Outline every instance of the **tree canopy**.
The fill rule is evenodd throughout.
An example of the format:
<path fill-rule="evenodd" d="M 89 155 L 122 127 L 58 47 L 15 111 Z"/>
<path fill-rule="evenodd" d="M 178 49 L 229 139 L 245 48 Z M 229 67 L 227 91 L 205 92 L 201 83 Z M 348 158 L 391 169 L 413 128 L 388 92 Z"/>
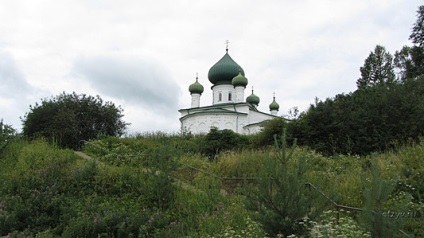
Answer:
<path fill-rule="evenodd" d="M 364 66 L 360 68 L 361 78 L 358 79 L 357 84 L 358 88 L 361 88 L 378 84 L 391 84 L 395 80 L 395 76 L 393 64 L 393 57 L 390 53 L 386 51 L 385 47 L 381 46 L 382 45 L 377 45 L 374 50 L 374 51 L 369 54 L 365 61 Z"/>
<path fill-rule="evenodd" d="M 10 125 L 4 123 L 2 118 L 1 120 L 0 118 L 0 152 L 4 149 L 8 142 L 15 137 L 17 133 L 15 129 Z"/>
<path fill-rule="evenodd" d="M 30 138 L 43 137 L 56 141 L 60 146 L 74 149 L 78 149 L 81 145 L 81 141 L 95 138 L 100 135 L 111 136 L 122 136 L 128 124 L 122 120 L 123 114 L 123 109 L 115 106 L 112 102 L 105 102 L 98 96 L 94 97 L 75 93 L 69 94 L 63 93 L 50 99 L 45 98 L 41 100 L 41 104 L 36 103 L 35 106 L 30 105 L 30 111 L 22 118 L 23 126 L 23 135 Z"/>
<path fill-rule="evenodd" d="M 294 127 L 290 131 L 294 131 L 293 137 L 297 137 L 299 144 L 309 147 L 326 155 L 339 154 L 358 154 L 362 155 L 392 149 L 399 145 L 412 142 L 417 142 L 424 133 L 424 106 L 423 102 L 424 88 L 424 75 L 404 82 L 393 84 L 389 89 L 384 85 L 377 85 L 360 89 L 348 94 L 340 94 L 311 106 L 306 112 L 301 115 L 297 124 L 289 123 L 288 127 Z"/>
<path fill-rule="evenodd" d="M 421 5 L 417 11 L 417 19 L 414 25 L 413 26 L 411 35 L 409 37 L 410 40 L 415 44 L 421 47 L 424 47 L 424 5 Z"/>
<path fill-rule="evenodd" d="M 208 156 L 211 161 L 215 160 L 217 155 L 221 152 L 232 150 L 236 150 L 247 146 L 249 142 L 247 137 L 234 132 L 234 131 L 227 129 L 219 130 L 215 127 L 212 127 L 205 137 L 204 145 L 202 147 L 201 151 L 203 154 Z"/>
<path fill-rule="evenodd" d="M 405 46 L 399 51 L 395 51 L 394 64 L 397 69 L 398 69 L 399 79 L 403 81 L 412 78 L 419 76 L 424 74 L 424 48 L 417 46 Z"/>

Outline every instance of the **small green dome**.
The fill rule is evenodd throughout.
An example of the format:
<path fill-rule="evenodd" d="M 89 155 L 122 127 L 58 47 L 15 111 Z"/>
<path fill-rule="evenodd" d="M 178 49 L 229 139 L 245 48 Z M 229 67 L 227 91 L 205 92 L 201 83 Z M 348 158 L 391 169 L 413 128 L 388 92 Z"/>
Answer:
<path fill-rule="evenodd" d="M 208 73 L 208 77 L 210 82 L 215 85 L 227 84 L 231 84 L 233 78 L 239 74 L 239 71 L 244 77 L 244 72 L 242 68 L 229 56 L 228 51 L 220 60 L 211 67 Z"/>
<path fill-rule="evenodd" d="M 195 93 L 200 94 L 202 94 L 204 90 L 204 87 L 198 82 L 198 78 L 196 76 L 196 81 L 192 84 L 189 86 L 189 90 L 191 94 Z"/>
<path fill-rule="evenodd" d="M 269 106 L 270 111 L 277 110 L 278 112 L 279 108 L 279 104 L 275 101 L 275 97 L 274 96 L 273 101 Z"/>
<path fill-rule="evenodd" d="M 259 97 L 254 94 L 252 89 L 252 94 L 246 98 L 246 102 L 256 106 L 258 105 L 260 101 Z"/>
<path fill-rule="evenodd" d="M 245 77 L 241 74 L 241 70 L 240 70 L 238 75 L 233 78 L 232 80 L 232 84 L 234 87 L 241 86 L 246 87 L 248 83 L 248 81 L 246 77 Z"/>

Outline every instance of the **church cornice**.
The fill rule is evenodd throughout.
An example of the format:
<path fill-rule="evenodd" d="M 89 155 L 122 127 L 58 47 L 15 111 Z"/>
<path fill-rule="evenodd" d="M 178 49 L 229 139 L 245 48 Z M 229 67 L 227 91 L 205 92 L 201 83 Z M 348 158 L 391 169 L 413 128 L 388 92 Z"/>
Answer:
<path fill-rule="evenodd" d="M 194 108 L 190 108 L 180 109 L 179 112 L 185 111 L 189 110 L 190 111 L 200 110 L 214 108 L 223 108 L 237 106 L 241 105 L 245 105 L 250 107 L 252 106 L 248 103 L 244 102 L 239 102 L 241 103 L 222 103 L 206 106 Z"/>
<path fill-rule="evenodd" d="M 208 109 L 206 110 L 196 111 L 188 114 L 180 118 L 180 121 L 184 120 L 191 117 L 198 116 L 203 114 L 210 115 L 222 115 L 226 114 L 239 115 L 247 116 L 249 114 L 245 113 L 239 112 L 223 109 Z"/>

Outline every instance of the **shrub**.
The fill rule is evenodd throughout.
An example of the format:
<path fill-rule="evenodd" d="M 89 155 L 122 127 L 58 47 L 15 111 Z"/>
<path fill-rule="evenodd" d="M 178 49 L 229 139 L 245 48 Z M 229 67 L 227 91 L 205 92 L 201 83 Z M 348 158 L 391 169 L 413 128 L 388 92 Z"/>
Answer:
<path fill-rule="evenodd" d="M 3 123 L 3 119 L 1 119 L 0 122 L 0 155 L 4 149 L 9 142 L 15 137 L 17 136 L 17 133 L 15 129 L 11 126 Z"/>
<path fill-rule="evenodd" d="M 222 130 L 218 130 L 217 128 L 211 128 L 209 132 L 206 136 L 201 150 L 203 154 L 208 156 L 211 161 L 215 160 L 217 155 L 222 152 L 233 150 L 237 150 L 248 146 L 249 142 L 248 137 L 238 134 L 231 130 L 226 129 Z"/>
<path fill-rule="evenodd" d="M 274 144 L 274 136 L 276 136 L 280 140 L 281 135 L 283 134 L 282 132 L 283 128 L 287 128 L 287 123 L 285 119 L 281 117 L 279 117 L 265 122 L 262 127 L 262 130 L 258 133 L 252 136 L 252 144 L 254 148 L 258 148 L 275 145 Z"/>
<path fill-rule="evenodd" d="M 100 135 L 119 136 L 123 135 L 125 129 L 128 124 L 121 119 L 123 110 L 110 102 L 104 102 L 99 96 L 94 97 L 83 94 L 79 95 L 75 93 L 71 94 L 63 93 L 50 99 L 42 99 L 41 104 L 36 103 L 35 106 L 30 106 L 30 112 L 26 113 L 22 120 L 23 124 L 23 135 L 30 138 L 45 137 L 51 141 L 55 141 L 62 147 L 66 148 L 79 149 L 81 146 L 80 142 L 83 140 L 89 140 L 95 138 Z"/>

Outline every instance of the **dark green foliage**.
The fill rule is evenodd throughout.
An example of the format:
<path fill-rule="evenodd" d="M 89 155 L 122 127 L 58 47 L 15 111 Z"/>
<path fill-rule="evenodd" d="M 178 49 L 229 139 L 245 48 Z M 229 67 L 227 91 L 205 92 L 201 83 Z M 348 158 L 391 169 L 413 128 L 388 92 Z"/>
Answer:
<path fill-rule="evenodd" d="M 162 152 L 151 157 L 147 167 L 117 168 L 109 168 L 95 161 L 83 161 L 75 156 L 72 151 L 65 151 L 52 147 L 43 141 L 35 141 L 30 144 L 17 142 L 12 143 L 6 148 L 5 159 L 0 161 L 0 235 L 6 235 L 14 233 L 36 234 L 42 231 L 56 236 L 75 237 L 137 237 L 154 236 L 161 233 L 157 230 L 165 231 L 171 221 L 167 210 L 174 201 L 174 191 L 173 180 L 169 173 L 173 168 L 169 161 L 169 155 L 164 148 L 158 148 Z"/>
<path fill-rule="evenodd" d="M 3 119 L 1 119 L 0 122 L 0 154 L 10 141 L 14 139 L 17 135 L 16 130 L 11 126 L 3 123 Z"/>
<path fill-rule="evenodd" d="M 249 143 L 248 137 L 238 134 L 231 130 L 226 129 L 222 130 L 218 130 L 217 128 L 211 128 L 209 132 L 206 136 L 203 144 L 201 150 L 202 154 L 207 155 L 211 161 L 214 160 L 219 153 L 231 150 L 236 150 L 247 147 Z"/>
<path fill-rule="evenodd" d="M 285 118 L 279 117 L 280 118 L 275 118 L 264 123 L 261 131 L 253 136 L 252 139 L 252 144 L 255 148 L 259 148 L 274 145 L 274 138 L 275 134 L 279 139 L 281 137 L 283 128 L 287 128 L 287 123 Z"/>
<path fill-rule="evenodd" d="M 362 88 L 380 84 L 390 85 L 395 81 L 395 76 L 393 64 L 393 57 L 390 53 L 386 51 L 385 47 L 378 45 L 374 48 L 374 52 L 371 52 L 365 61 L 364 66 L 360 67 L 361 77 L 357 81 L 358 88 Z"/>
<path fill-rule="evenodd" d="M 293 156 L 293 149 L 289 152 L 286 142 L 285 128 L 279 141 L 275 135 L 276 154 L 267 158 L 263 162 L 263 169 L 259 172 L 260 178 L 257 184 L 250 187 L 246 192 L 248 200 L 248 208 L 254 211 L 254 218 L 263 225 L 266 232 L 273 237 L 279 234 L 286 236 L 293 234 L 301 235 L 305 230 L 305 226 L 300 226 L 298 222 L 308 215 L 309 209 L 311 206 L 311 200 L 309 199 L 304 176 L 307 170 L 306 158 L 302 155 L 295 158 Z M 294 142 L 294 147 L 296 146 L 296 142 Z"/>
<path fill-rule="evenodd" d="M 399 51 L 395 51 L 394 66 L 398 69 L 399 73 L 399 78 L 403 81 L 417 77 L 424 74 L 424 47 L 412 46 L 413 47 L 405 46 Z"/>
<path fill-rule="evenodd" d="M 205 135 L 196 135 L 189 133 L 168 134 L 161 132 L 157 132 L 153 133 L 149 133 L 137 134 L 134 137 L 143 141 L 150 141 L 150 142 L 154 141 L 169 145 L 173 148 L 180 153 L 189 153 L 196 154 L 201 152 L 202 147 Z"/>
<path fill-rule="evenodd" d="M 410 41 L 411 39 L 413 43 L 421 47 L 424 47 L 424 5 L 420 6 L 419 5 L 419 9 L 417 11 L 417 18 L 416 22 L 413 26 L 411 35 L 409 37 Z"/>
<path fill-rule="evenodd" d="M 69 94 L 63 93 L 50 99 L 43 99 L 40 106 L 37 102 L 34 106 L 30 106 L 30 111 L 23 117 L 23 134 L 30 138 L 44 137 L 56 142 L 63 147 L 75 149 L 80 148 L 82 140 L 87 140 L 95 138 L 100 135 L 117 136 L 121 136 L 128 124 L 122 121 L 122 109 L 109 102 L 104 102 L 99 96 L 94 97 L 83 94 L 79 95 L 75 93 Z"/>
<path fill-rule="evenodd" d="M 120 211 L 109 207 L 110 208 L 98 208 L 94 211 L 88 211 L 80 217 L 70 220 L 68 225 L 60 236 L 67 237 L 132 237 L 130 236 L 137 237 L 140 233 L 140 227 L 148 222 L 148 214 L 139 213 L 129 210 Z"/>
<path fill-rule="evenodd" d="M 289 128 L 293 127 L 297 132 L 293 135 L 299 139 L 299 144 L 309 147 L 326 155 L 341 154 L 357 154 L 361 155 L 394 149 L 400 145 L 419 141 L 420 137 L 424 135 L 424 108 L 423 104 L 424 96 L 424 75 L 401 83 L 393 84 L 389 89 L 384 85 L 376 85 L 372 87 L 366 87 L 349 94 L 339 94 L 335 98 L 322 101 L 310 106 L 307 112 L 302 114 L 296 124 L 289 124 Z"/>
<path fill-rule="evenodd" d="M 137 138 L 120 138 L 104 137 L 86 145 L 102 145 L 104 149 L 90 150 L 91 159 L 76 156 L 73 151 L 60 149 L 42 140 L 27 141 L 15 140 L 8 144 L 0 155 L 0 236 L 21 237 L 223 237 L 265 237 L 263 228 L 268 229 L 269 235 L 281 232 L 280 227 L 287 225 L 287 233 L 312 235 L 307 229 L 313 224 L 304 220 L 304 206 L 308 217 L 316 222 L 313 228 L 324 232 L 326 228 L 337 229 L 340 235 L 350 237 L 357 224 L 353 218 L 359 214 L 342 213 L 352 222 L 348 223 L 343 219 L 314 218 L 315 211 L 330 207 L 320 199 L 314 199 L 320 195 L 303 183 L 307 181 L 319 187 L 339 204 L 361 207 L 365 200 L 360 191 L 362 187 L 371 188 L 370 180 L 361 180 L 362 170 L 368 170 L 372 163 L 367 163 L 370 157 L 338 156 L 328 158 L 301 148 L 290 150 L 283 140 L 278 142 L 277 149 L 246 150 L 220 154 L 220 160 L 210 164 L 200 154 L 182 153 L 175 144 L 177 137 L 156 134 Z M 392 211 L 416 212 L 416 216 L 404 220 L 401 228 L 415 237 L 423 237 L 422 218 L 424 207 L 420 202 L 424 191 L 422 175 L 424 171 L 422 157 L 424 146 L 423 142 L 415 146 L 401 148 L 399 152 L 376 155 L 380 163 L 381 178 L 399 177 L 399 181 L 383 207 Z M 224 181 L 218 177 L 235 177 L 264 178 L 257 181 Z M 254 222 L 249 218 L 254 218 L 264 223 Z M 193 140 L 183 136 L 179 140 Z M 193 167 L 185 167 L 183 163 Z M 191 170 L 195 167 L 201 170 Z"/>

